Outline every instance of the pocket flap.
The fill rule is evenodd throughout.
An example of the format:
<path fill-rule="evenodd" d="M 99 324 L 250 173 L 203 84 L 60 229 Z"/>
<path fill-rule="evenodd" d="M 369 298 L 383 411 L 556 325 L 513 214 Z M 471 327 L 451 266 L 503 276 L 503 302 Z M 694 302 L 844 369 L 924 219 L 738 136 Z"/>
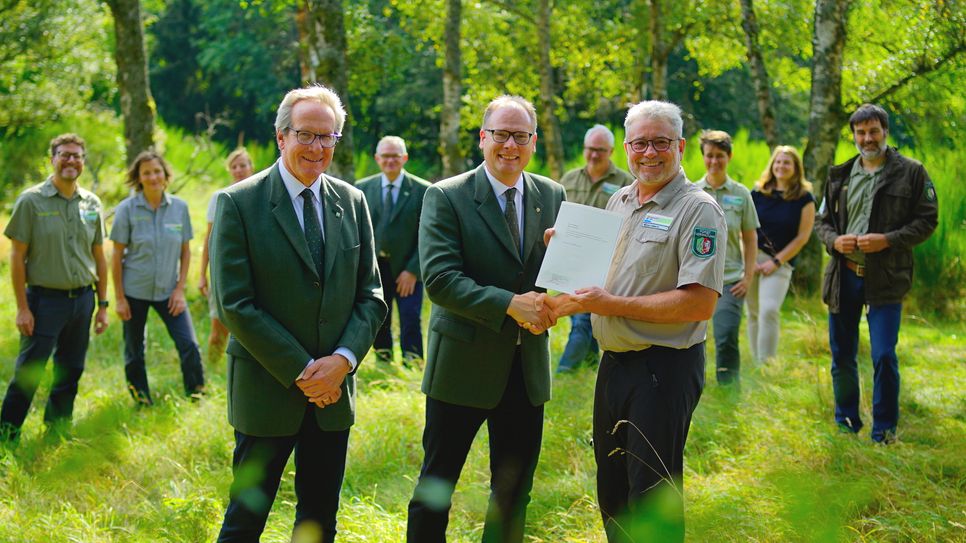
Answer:
<path fill-rule="evenodd" d="M 475 327 L 471 324 L 462 322 L 446 317 L 438 317 L 432 324 L 432 329 L 437 332 L 443 335 L 460 341 L 471 342 L 475 336 Z"/>

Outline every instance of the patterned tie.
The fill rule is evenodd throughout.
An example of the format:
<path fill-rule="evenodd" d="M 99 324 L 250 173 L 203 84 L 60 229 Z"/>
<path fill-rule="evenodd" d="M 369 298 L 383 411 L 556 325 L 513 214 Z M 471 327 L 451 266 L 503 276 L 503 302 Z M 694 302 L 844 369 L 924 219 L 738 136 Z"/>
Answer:
<path fill-rule="evenodd" d="M 319 277 L 323 278 L 323 244 L 322 233 L 317 214 L 315 210 L 313 194 L 311 190 L 307 188 L 302 191 L 301 195 L 303 200 L 304 233 L 309 250 L 316 266 Z"/>
<path fill-rule="evenodd" d="M 386 240 L 386 236 L 394 204 L 392 195 L 394 184 L 390 183 L 386 187 L 382 210 L 377 227 L 377 238 L 379 242 L 379 248 L 380 252 L 388 253 L 388 249 Z"/>
<path fill-rule="evenodd" d="M 518 220 L 515 203 L 515 198 L 516 188 L 509 188 L 504 193 L 506 201 L 504 216 L 510 231 L 511 237 L 518 253 L 522 256 L 521 239 Z"/>

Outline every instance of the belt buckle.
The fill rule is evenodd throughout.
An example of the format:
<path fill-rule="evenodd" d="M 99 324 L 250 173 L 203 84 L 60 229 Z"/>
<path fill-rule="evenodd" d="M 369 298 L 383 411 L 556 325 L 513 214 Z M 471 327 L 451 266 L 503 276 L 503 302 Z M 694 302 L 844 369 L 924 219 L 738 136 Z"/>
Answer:
<path fill-rule="evenodd" d="M 861 264 L 855 264 L 855 273 L 857 277 L 863 278 L 864 276 L 864 270 L 865 266 Z"/>
<path fill-rule="evenodd" d="M 80 289 L 68 289 L 67 292 L 67 297 L 70 299 L 76 298 L 80 295 L 76 292 Z"/>
<path fill-rule="evenodd" d="M 380 258 L 388 258 L 390 257 L 389 253 L 384 250 L 380 250 L 377 255 Z"/>

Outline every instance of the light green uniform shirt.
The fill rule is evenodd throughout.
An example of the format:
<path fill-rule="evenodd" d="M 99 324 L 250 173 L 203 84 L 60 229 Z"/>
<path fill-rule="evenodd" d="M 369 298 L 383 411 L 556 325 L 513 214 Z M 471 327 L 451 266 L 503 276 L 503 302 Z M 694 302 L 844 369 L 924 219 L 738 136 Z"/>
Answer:
<path fill-rule="evenodd" d="M 568 201 L 602 209 L 606 208 L 608 200 L 621 188 L 631 184 L 634 180 L 633 176 L 627 172 L 618 168 L 612 162 L 607 172 L 596 183 L 592 182 L 585 168 L 579 168 L 566 172 L 559 182 L 565 187 Z"/>
<path fill-rule="evenodd" d="M 26 277 L 28 285 L 65 290 L 92 285 L 98 281 L 95 261 L 92 252 L 92 245 L 102 245 L 104 232 L 101 201 L 93 193 L 78 187 L 69 200 L 61 196 L 52 182 L 51 176 L 46 181 L 23 192 L 16 200 L 11 218 L 4 232 L 7 237 L 27 244 Z"/>
<path fill-rule="evenodd" d="M 871 214 L 873 189 L 878 179 L 881 167 L 873 172 L 868 172 L 862 167 L 860 158 L 854 162 L 846 192 L 847 220 L 846 234 L 863 235 L 867 233 Z M 864 264 L 865 258 L 864 253 L 857 250 L 845 256 L 851 260 L 860 264 Z"/>
<path fill-rule="evenodd" d="M 671 291 L 689 284 L 699 284 L 720 293 L 723 289 L 724 259 L 721 246 L 727 229 L 723 212 L 712 197 L 688 181 L 682 168 L 676 177 L 644 204 L 638 202 L 636 183 L 620 190 L 610 201 L 606 209 L 618 213 L 624 217 L 615 252 L 609 268 L 604 290 L 618 296 L 639 296 Z M 593 332 L 602 350 L 616 352 L 641 350 L 654 345 L 683 349 L 705 340 L 708 321 L 676 323 L 655 323 L 614 316 L 591 315 Z"/>
<path fill-rule="evenodd" d="M 742 232 L 757 229 L 760 225 L 755 207 L 748 189 L 728 176 L 725 182 L 720 188 L 716 189 L 709 184 L 704 176 L 695 184 L 715 198 L 725 215 L 728 230 L 725 251 L 724 284 L 729 285 L 742 279 L 744 272 L 744 263 L 742 249 Z"/>
<path fill-rule="evenodd" d="M 150 206 L 142 193 L 138 192 L 122 201 L 117 207 L 110 240 L 126 245 L 123 261 L 123 283 L 125 295 L 138 299 L 152 301 L 161 301 L 169 298 L 178 280 L 182 244 L 190 240 L 193 235 L 187 204 L 180 198 L 164 194 L 160 206 L 155 210 Z"/>

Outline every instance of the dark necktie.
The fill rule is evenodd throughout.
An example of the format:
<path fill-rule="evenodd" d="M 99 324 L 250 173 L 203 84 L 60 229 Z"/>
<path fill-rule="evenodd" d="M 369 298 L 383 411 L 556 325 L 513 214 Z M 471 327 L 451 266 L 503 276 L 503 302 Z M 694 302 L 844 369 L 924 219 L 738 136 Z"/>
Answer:
<path fill-rule="evenodd" d="M 379 223 L 377 226 L 377 236 L 379 243 L 379 252 L 388 253 L 386 234 L 394 205 L 392 195 L 394 184 L 388 184 L 386 187 Z"/>
<path fill-rule="evenodd" d="M 515 247 L 518 253 L 521 253 L 521 239 L 517 214 L 515 203 L 515 198 L 516 188 L 509 188 L 504 193 L 506 201 L 504 215 L 506 221 Z"/>
<path fill-rule="evenodd" d="M 323 246 L 322 233 L 315 207 L 312 191 L 307 188 L 302 191 L 303 209 L 304 233 L 309 250 L 316 267 L 319 277 L 323 278 Z"/>

